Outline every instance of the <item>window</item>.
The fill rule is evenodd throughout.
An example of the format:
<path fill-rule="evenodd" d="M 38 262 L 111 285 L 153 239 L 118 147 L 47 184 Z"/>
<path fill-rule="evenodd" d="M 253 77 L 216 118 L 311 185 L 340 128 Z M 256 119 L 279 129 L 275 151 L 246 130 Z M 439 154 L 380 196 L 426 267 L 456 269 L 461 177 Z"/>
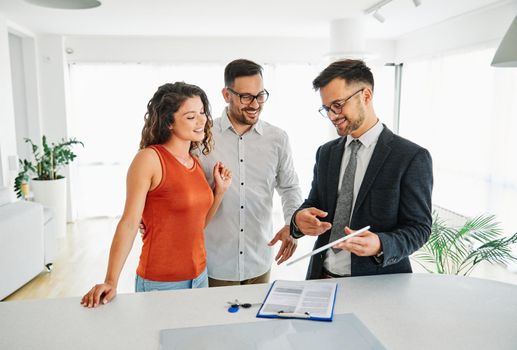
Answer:
<path fill-rule="evenodd" d="M 73 187 L 74 200 L 79 218 L 102 216 L 119 216 L 123 210 L 125 195 L 125 181 L 127 169 L 137 151 L 147 103 L 159 85 L 167 82 L 182 81 L 198 85 L 205 90 L 211 103 L 213 118 L 219 117 L 225 105 L 222 95 L 224 64 L 170 65 L 134 64 L 72 64 L 70 69 L 72 111 L 71 134 L 86 144 L 84 149 L 78 148 L 77 169 Z M 312 90 L 311 82 L 319 70 L 310 65 L 266 65 L 264 72 L 265 85 L 271 95 L 263 110 L 261 118 L 288 131 L 294 155 L 295 165 L 302 183 L 304 196 L 308 193 L 317 146 L 334 136 L 331 125 L 317 116 L 317 109 L 320 103 L 319 95 Z"/>
<path fill-rule="evenodd" d="M 85 148 L 76 148 L 78 155 L 75 170 L 71 178 L 72 194 L 78 218 L 105 216 L 118 216 L 122 214 L 125 196 L 125 181 L 127 169 L 137 151 L 147 103 L 160 84 L 181 80 L 198 85 L 204 89 L 211 103 L 213 118 L 219 117 L 225 105 L 222 95 L 224 65 L 218 64 L 158 65 L 150 64 L 74 64 L 70 66 L 71 94 L 72 105 L 71 134 L 85 143 Z M 321 105 L 319 94 L 312 89 L 312 81 L 324 67 L 307 64 L 264 64 L 264 78 L 265 86 L 271 95 L 264 108 L 260 118 L 288 131 L 295 165 L 300 181 L 303 197 L 307 196 L 311 185 L 316 150 L 321 144 L 338 137 L 331 123 L 320 116 L 317 110 Z M 392 126 L 393 98 L 393 70 L 389 67 L 374 68 L 376 82 L 374 103 L 379 116 L 388 126 Z M 278 271 L 274 263 L 272 274 L 273 278 L 304 279 L 308 260 L 289 269 L 289 273 Z M 275 228 L 279 228 L 284 224 L 280 198 L 275 195 L 273 207 Z M 299 251 L 310 251 L 314 239 L 306 238 L 300 242 Z"/>
<path fill-rule="evenodd" d="M 440 56 L 417 62 L 404 63 L 400 134 L 428 148 L 432 155 L 435 179 L 433 200 L 436 204 L 472 217 L 484 212 L 495 213 L 508 234 L 515 232 L 517 225 L 517 218 L 514 213 L 517 203 L 517 114 L 517 71 L 490 67 L 494 49 L 484 49 L 474 51 Z"/>

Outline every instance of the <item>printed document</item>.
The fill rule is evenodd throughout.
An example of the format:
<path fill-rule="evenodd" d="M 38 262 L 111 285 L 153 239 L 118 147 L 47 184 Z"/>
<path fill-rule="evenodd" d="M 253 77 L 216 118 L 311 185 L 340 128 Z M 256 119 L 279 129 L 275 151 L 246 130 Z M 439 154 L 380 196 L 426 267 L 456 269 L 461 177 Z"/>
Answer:
<path fill-rule="evenodd" d="M 331 320 L 332 316 L 337 287 L 337 282 L 287 281 L 280 280 L 274 282 L 257 316 L 262 317 L 287 317 Z"/>

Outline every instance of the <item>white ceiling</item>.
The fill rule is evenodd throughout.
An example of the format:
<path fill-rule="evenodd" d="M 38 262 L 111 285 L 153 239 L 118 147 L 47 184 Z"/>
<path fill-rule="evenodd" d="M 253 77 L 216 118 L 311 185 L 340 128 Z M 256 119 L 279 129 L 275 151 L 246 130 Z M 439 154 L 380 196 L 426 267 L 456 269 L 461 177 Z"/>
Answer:
<path fill-rule="evenodd" d="M 265 0 L 257 1 L 225 0 L 100 0 L 103 4 L 97 8 L 85 10 L 59 10 L 40 7 L 28 3 L 22 0 L 0 0 L 0 13 L 10 21 L 36 33 L 47 33 L 71 35 L 178 36 L 217 36 L 230 37 L 234 36 L 263 37 L 328 37 L 330 20 L 347 17 L 365 18 L 366 38 L 393 38 L 433 24 L 483 8 L 513 1 L 489 0 L 422 0 L 422 5 L 416 8 L 411 0 L 393 0 L 380 11 L 387 20 L 381 24 L 371 17 L 364 15 L 363 11 L 379 1 L 375 0 Z"/>

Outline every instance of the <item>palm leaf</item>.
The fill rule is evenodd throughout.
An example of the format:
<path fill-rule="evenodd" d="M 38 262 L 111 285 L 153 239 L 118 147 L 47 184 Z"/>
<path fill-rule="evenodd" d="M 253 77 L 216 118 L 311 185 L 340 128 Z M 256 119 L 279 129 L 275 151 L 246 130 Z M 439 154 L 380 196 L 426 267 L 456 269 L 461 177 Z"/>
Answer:
<path fill-rule="evenodd" d="M 499 238 L 503 231 L 499 227 L 499 223 L 495 221 L 495 216 L 493 215 L 483 216 L 481 215 L 477 217 L 466 222 L 463 229 L 467 230 L 467 236 L 469 240 L 477 241 L 482 244 L 487 242 Z"/>
<path fill-rule="evenodd" d="M 510 237 L 493 240 L 486 243 L 482 245 L 473 251 L 466 260 L 468 261 L 472 261 L 472 264 L 475 265 L 482 261 L 487 261 L 491 263 L 496 263 L 505 264 L 511 261 L 517 261 L 517 258 L 512 255 L 512 249 L 511 245 L 517 243 L 517 233 L 516 233 Z"/>
<path fill-rule="evenodd" d="M 517 244 L 517 233 L 510 237 L 501 238 L 502 232 L 500 225 L 495 219 L 495 215 L 481 215 L 468 220 L 460 227 L 451 227 L 433 211 L 433 220 L 431 234 L 425 245 L 413 255 L 414 260 L 430 272 L 429 264 L 434 264 L 435 271 L 431 272 L 451 274 L 461 274 L 468 275 L 478 263 L 484 261 L 503 264 L 512 261 L 517 261 L 517 258 L 512 255 L 511 245 Z"/>
<path fill-rule="evenodd" d="M 419 253 L 415 253 L 412 257 L 413 257 L 415 262 L 417 263 L 428 272 L 431 273 L 435 273 L 437 272 L 430 268 L 425 264 L 422 262 L 425 262 L 427 258 L 424 254 L 420 256 L 419 257 L 420 254 Z M 434 258 L 433 260 L 431 256 L 430 259 L 427 261 L 430 263 L 434 263 Z"/>

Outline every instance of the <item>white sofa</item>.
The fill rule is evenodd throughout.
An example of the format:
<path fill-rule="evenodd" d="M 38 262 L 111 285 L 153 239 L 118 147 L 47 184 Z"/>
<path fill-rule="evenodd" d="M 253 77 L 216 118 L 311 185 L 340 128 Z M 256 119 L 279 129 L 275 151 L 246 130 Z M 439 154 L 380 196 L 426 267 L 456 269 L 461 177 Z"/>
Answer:
<path fill-rule="evenodd" d="M 57 238 L 57 234 L 56 221 L 54 217 L 51 209 L 44 207 L 44 263 L 49 272 L 52 267 L 54 261 L 57 255 L 58 247 Z"/>
<path fill-rule="evenodd" d="M 9 189 L 0 188 L 0 300 L 14 292 L 44 270 L 44 211 L 42 204 L 26 201 L 20 201 L 10 202 Z"/>

